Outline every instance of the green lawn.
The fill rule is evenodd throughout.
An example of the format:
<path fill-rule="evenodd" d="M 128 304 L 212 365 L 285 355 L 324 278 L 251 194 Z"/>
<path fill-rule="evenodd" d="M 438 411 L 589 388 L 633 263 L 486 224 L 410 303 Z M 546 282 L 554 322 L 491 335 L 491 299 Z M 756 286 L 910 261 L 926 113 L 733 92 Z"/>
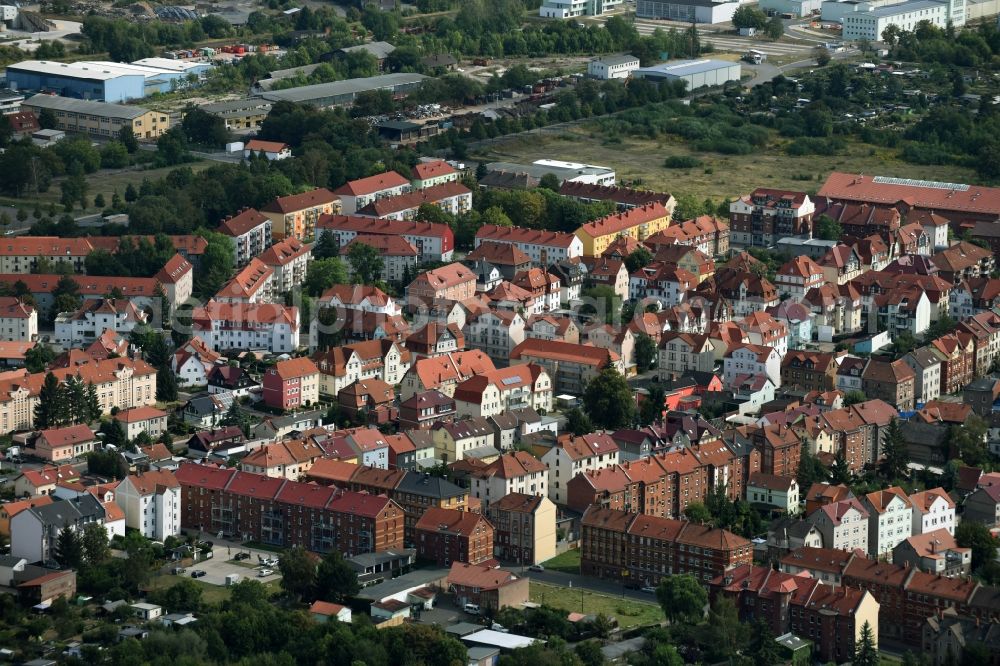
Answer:
<path fill-rule="evenodd" d="M 595 615 L 601 613 L 618 620 L 620 627 L 624 629 L 642 625 L 650 625 L 662 622 L 665 618 L 661 608 L 654 603 L 647 603 L 596 593 L 582 589 L 557 586 L 531 581 L 529 591 L 530 601 L 571 612 L 576 612 Z"/>
<path fill-rule="evenodd" d="M 191 580 L 202 589 L 202 603 L 217 605 L 229 599 L 231 592 L 230 587 L 213 585 L 196 579 L 192 579 L 188 576 L 165 574 L 152 578 L 146 589 L 149 591 L 169 588 L 183 580 Z M 263 584 L 271 595 L 277 594 L 281 589 L 278 581 L 270 581 Z"/>
<path fill-rule="evenodd" d="M 543 565 L 547 570 L 551 570 L 574 574 L 579 574 L 580 570 L 581 556 L 579 549 L 571 549 L 543 563 Z"/>

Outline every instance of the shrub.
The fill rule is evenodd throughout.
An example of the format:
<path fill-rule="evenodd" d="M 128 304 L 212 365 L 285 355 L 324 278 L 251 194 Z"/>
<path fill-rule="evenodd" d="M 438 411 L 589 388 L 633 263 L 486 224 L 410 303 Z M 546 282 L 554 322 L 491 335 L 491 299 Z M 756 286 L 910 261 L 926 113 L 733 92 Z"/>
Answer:
<path fill-rule="evenodd" d="M 695 168 L 701 166 L 702 162 L 697 157 L 686 155 L 674 155 L 667 157 L 664 163 L 664 168 L 677 169 L 682 169 Z"/>

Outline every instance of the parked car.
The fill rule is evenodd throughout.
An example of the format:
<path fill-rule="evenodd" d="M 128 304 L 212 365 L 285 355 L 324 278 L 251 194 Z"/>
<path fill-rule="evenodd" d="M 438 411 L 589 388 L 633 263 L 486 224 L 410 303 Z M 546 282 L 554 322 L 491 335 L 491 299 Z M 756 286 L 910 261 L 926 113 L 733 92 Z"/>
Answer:
<path fill-rule="evenodd" d="M 258 577 L 266 577 L 274 574 L 273 570 L 269 569 L 261 569 L 258 574 Z"/>
<path fill-rule="evenodd" d="M 173 568 L 171 573 L 174 575 L 180 575 L 186 573 L 186 568 L 182 567 L 177 567 Z"/>
<path fill-rule="evenodd" d="M 649 586 L 645 586 L 641 588 L 641 591 L 646 593 L 655 594 L 657 590 L 657 588 L 655 587 Z"/>
<path fill-rule="evenodd" d="M 529 570 L 532 571 L 540 572 L 544 572 L 545 570 L 544 566 L 540 564 L 535 564 L 528 567 Z"/>
<path fill-rule="evenodd" d="M 480 615 L 480 609 L 479 605 L 470 603 L 466 603 L 464 606 L 464 611 L 471 615 Z"/>
<path fill-rule="evenodd" d="M 198 578 L 206 576 L 207 574 L 208 573 L 203 570 L 195 570 L 191 572 L 191 577 L 194 578 Z"/>
<path fill-rule="evenodd" d="M 234 560 L 239 561 L 245 560 L 250 558 L 250 554 L 246 552 L 239 552 L 234 556 Z"/>

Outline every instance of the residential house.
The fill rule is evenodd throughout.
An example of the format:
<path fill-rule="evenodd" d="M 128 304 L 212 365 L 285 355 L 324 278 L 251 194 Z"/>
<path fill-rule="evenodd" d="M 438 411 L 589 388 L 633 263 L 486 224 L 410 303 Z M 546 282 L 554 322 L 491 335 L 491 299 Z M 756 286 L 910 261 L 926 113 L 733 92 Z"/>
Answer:
<path fill-rule="evenodd" d="M 623 235 L 629 236 L 641 242 L 646 238 L 668 227 L 672 216 L 660 202 L 653 203 L 635 207 L 626 211 L 612 214 L 584 224 L 574 233 L 583 244 L 582 255 L 590 257 L 600 256 L 617 237 Z"/>
<path fill-rule="evenodd" d="M 312 239 L 316 234 L 317 223 L 321 215 L 341 214 L 341 198 L 336 194 L 324 188 L 318 188 L 307 192 L 279 197 L 261 209 L 261 213 L 271 221 L 273 239 L 277 241 L 292 237 L 302 241 Z"/>
<path fill-rule="evenodd" d="M 875 333 L 887 330 L 893 339 L 904 333 L 917 337 L 922 335 L 931 324 L 931 304 L 924 290 L 916 285 L 911 285 L 874 296 L 868 315 L 868 333 Z"/>
<path fill-rule="evenodd" d="M 454 562 L 458 562 L 476 565 L 493 559 L 494 539 L 494 528 L 486 518 L 478 513 L 434 507 L 429 507 L 417 522 L 414 528 L 414 542 L 418 557 L 434 562 L 437 566 L 448 567 Z"/>
<path fill-rule="evenodd" d="M 272 289 L 275 294 L 285 294 L 290 292 L 297 286 L 302 286 L 305 282 L 308 265 L 312 258 L 312 246 L 294 237 L 278 240 L 259 255 L 259 260 L 273 271 L 273 279 Z"/>
<path fill-rule="evenodd" d="M 515 365 L 477 375 L 459 383 L 455 389 L 454 396 L 458 417 L 473 416 L 488 417 L 518 409 L 528 408 L 547 411 L 552 410 L 552 380 L 542 366 L 531 363 Z"/>
<path fill-rule="evenodd" d="M 299 308 L 266 303 L 245 305 L 222 303 L 211 299 L 205 306 L 194 308 L 192 315 L 193 335 L 202 339 L 211 349 L 265 350 L 275 354 L 294 352 L 299 346 L 301 322 Z"/>
<path fill-rule="evenodd" d="M 1000 483 L 990 485 L 982 485 L 969 495 L 964 502 L 963 520 L 976 521 L 991 527 L 1000 526 Z"/>
<path fill-rule="evenodd" d="M 892 487 L 870 493 L 860 498 L 861 505 L 868 511 L 868 554 L 873 559 L 884 559 L 902 542 L 909 538 L 912 532 L 912 506 L 906 493 L 900 487 Z"/>
<path fill-rule="evenodd" d="M 340 390 L 337 395 L 337 402 L 341 412 L 366 423 L 380 425 L 388 423 L 396 418 L 398 413 L 394 405 L 395 401 L 395 394 L 392 385 L 375 378 L 363 380 L 358 380 Z"/>
<path fill-rule="evenodd" d="M 894 564 L 908 566 L 930 574 L 949 576 L 968 576 L 971 572 L 971 549 L 958 546 L 953 535 L 943 528 L 920 535 L 912 536 L 900 542 L 892 551 L 892 560 Z"/>
<path fill-rule="evenodd" d="M 729 349 L 723 360 L 723 370 L 724 382 L 728 385 L 734 384 L 737 377 L 745 375 L 749 376 L 764 375 L 777 387 L 781 385 L 781 357 L 774 348 L 744 343 Z"/>
<path fill-rule="evenodd" d="M 914 406 L 915 384 L 915 373 L 903 360 L 889 361 L 870 359 L 866 365 L 862 375 L 862 391 L 870 398 L 883 400 L 901 411 L 910 411 Z"/>
<path fill-rule="evenodd" d="M 662 335 L 659 343 L 658 360 L 657 364 L 659 379 L 665 381 L 676 375 L 683 375 L 690 371 L 701 372 L 713 372 L 715 364 L 715 345 L 707 334 L 701 335 L 689 333 L 667 332 Z"/>
<path fill-rule="evenodd" d="M 818 263 L 823 270 L 824 277 L 827 283 L 834 285 L 844 285 L 862 274 L 861 260 L 856 250 L 852 247 L 841 244 L 830 249 Z"/>
<path fill-rule="evenodd" d="M 548 497 L 558 505 L 565 505 L 568 499 L 567 492 L 567 482 L 579 474 L 615 466 L 619 461 L 619 447 L 609 435 L 604 433 L 592 433 L 579 436 L 565 434 L 558 437 L 554 445 L 541 455 L 542 462 L 546 464 L 549 470 L 549 480 Z"/>
<path fill-rule="evenodd" d="M 154 277 L 164 289 L 167 298 L 174 308 L 190 299 L 193 292 L 194 268 L 189 259 L 179 253 L 174 255 Z"/>
<path fill-rule="evenodd" d="M 944 281 L 957 285 L 966 279 L 990 276 L 995 268 L 995 261 L 993 251 L 965 241 L 960 242 L 936 253 L 930 258 L 938 269 L 938 274 Z"/>
<path fill-rule="evenodd" d="M 585 287 L 606 286 L 611 288 L 617 296 L 623 299 L 629 299 L 629 275 L 623 260 L 607 258 L 609 257 L 584 257 L 580 260 L 587 268 L 587 276 L 585 280 Z M 607 312 L 610 305 L 598 303 L 596 307 L 604 307 Z"/>
<path fill-rule="evenodd" d="M 487 514 L 494 527 L 494 554 L 498 559 L 522 564 L 537 564 L 547 561 L 556 555 L 557 539 L 557 530 L 556 525 L 557 509 L 551 500 L 544 496 L 532 495 L 521 493 L 512 493 L 490 504 Z"/>
<path fill-rule="evenodd" d="M 291 410 L 316 404 L 319 398 L 320 371 L 311 359 L 302 357 L 280 361 L 266 371 L 262 382 L 264 402 L 270 407 L 285 410 Z"/>
<path fill-rule="evenodd" d="M 512 308 L 469 312 L 464 329 L 464 338 L 468 347 L 484 352 L 491 359 L 502 361 L 508 359 L 513 350 L 524 340 L 525 317 L 518 311 Z"/>
<path fill-rule="evenodd" d="M 403 308 L 391 297 L 376 286 L 360 285 L 356 284 L 350 285 L 336 284 L 325 291 L 320 298 L 320 302 L 339 311 L 352 311 L 379 314 L 387 316 L 400 315 Z"/>
<path fill-rule="evenodd" d="M 803 301 L 811 310 L 815 317 L 813 328 L 817 340 L 827 342 L 832 341 L 833 337 L 861 330 L 862 303 L 860 292 L 850 283 L 838 287 L 833 284 L 826 284 L 807 293 Z"/>
<path fill-rule="evenodd" d="M 710 215 L 704 215 L 684 221 L 678 221 L 646 238 L 643 242 L 654 249 L 654 255 L 659 253 L 663 248 L 673 244 L 693 247 L 709 257 L 728 255 L 730 245 L 730 226 L 727 222 L 717 219 Z"/>
<path fill-rule="evenodd" d="M 582 240 L 571 234 L 514 227 L 505 227 L 493 225 L 484 225 L 477 230 L 474 243 L 477 249 L 484 242 L 502 243 L 514 245 L 522 252 L 529 257 L 536 266 L 546 267 L 564 260 L 584 256 Z"/>
<path fill-rule="evenodd" d="M 146 313 L 138 310 L 131 301 L 111 298 L 95 300 L 85 300 L 77 311 L 60 313 L 55 318 L 55 340 L 64 347 L 81 346 L 91 343 L 106 330 L 112 330 L 120 334 L 127 335 L 138 325 L 145 324 L 148 318 Z"/>
<path fill-rule="evenodd" d="M 806 255 L 799 255 L 781 266 L 776 273 L 774 284 L 781 294 L 786 294 L 794 301 L 800 301 L 811 289 L 822 287 L 827 281 L 822 267 Z"/>
<path fill-rule="evenodd" d="M 355 212 L 357 216 L 404 221 L 416 219 L 421 206 L 428 205 L 435 206 L 450 215 L 459 216 L 472 209 L 472 193 L 463 183 L 452 181 L 396 195 L 377 198 Z"/>
<path fill-rule="evenodd" d="M 774 348 L 782 359 L 788 352 L 788 329 L 783 323 L 775 319 L 765 311 L 759 311 L 747 315 L 742 319 L 735 322 L 744 332 L 745 338 L 750 344 Z"/>
<path fill-rule="evenodd" d="M 310 357 L 319 371 L 319 394 L 326 396 L 337 396 L 340 391 L 360 380 L 378 379 L 392 385 L 400 383 L 411 365 L 411 355 L 408 349 L 390 340 L 382 339 L 354 343 L 316 352 Z"/>
<path fill-rule="evenodd" d="M 145 432 L 151 439 L 158 439 L 167 429 L 168 414 L 163 411 L 149 406 L 145 406 L 119 411 L 113 416 L 122 426 L 128 439 L 133 440 L 141 433 Z"/>
<path fill-rule="evenodd" d="M 239 304 L 262 303 L 273 302 L 275 297 L 274 271 L 271 267 L 266 265 L 257 258 L 253 258 L 225 284 L 215 296 L 215 300 L 221 303 Z"/>
<path fill-rule="evenodd" d="M 497 460 L 484 467 L 473 472 L 471 479 L 472 483 L 470 495 L 481 500 L 484 508 L 488 508 L 491 503 L 511 493 L 519 493 L 546 496 L 547 492 L 549 471 L 546 465 L 535 457 L 523 451 L 502 454 Z"/>
<path fill-rule="evenodd" d="M 418 393 L 429 390 L 437 390 L 450 397 L 454 395 L 456 386 L 470 377 L 492 371 L 496 369 L 490 357 L 480 350 L 471 350 L 461 352 L 451 353 L 436 357 L 416 359 L 404 377 L 402 384 L 401 399 L 405 400 Z"/>
<path fill-rule="evenodd" d="M 457 408 L 455 399 L 436 390 L 431 390 L 414 394 L 408 399 L 401 402 L 399 408 L 399 429 L 412 430 L 410 429 L 425 430 L 430 429 L 436 422 L 448 422 L 453 421 L 457 413 Z"/>
<path fill-rule="evenodd" d="M 148 471 L 141 474 L 129 475 L 115 487 L 115 502 L 123 510 L 127 527 L 138 530 L 141 535 L 150 540 L 162 542 L 168 537 L 175 537 L 181 533 L 181 502 L 180 485 L 173 473 L 166 471 Z"/>
<path fill-rule="evenodd" d="M 560 393 L 581 394 L 589 382 L 607 367 L 612 367 L 625 376 L 625 367 L 622 358 L 612 351 L 588 345 L 533 339 L 529 338 L 517 345 L 510 353 L 510 361 L 514 362 L 518 361 L 537 364 L 543 367 L 554 382 L 554 389 Z"/>
<path fill-rule="evenodd" d="M 912 508 L 912 535 L 924 534 L 939 529 L 945 529 L 954 536 L 956 523 L 955 518 L 955 502 L 941 487 L 913 493 L 909 497 Z"/>
<path fill-rule="evenodd" d="M 941 361 L 940 394 L 958 393 L 973 379 L 973 363 L 975 346 L 973 340 L 969 339 L 965 343 L 957 334 L 947 334 L 932 341 L 929 346 L 934 353 Z"/>
<path fill-rule="evenodd" d="M 502 608 L 521 608 L 529 597 L 529 580 L 491 565 L 473 565 L 460 562 L 453 562 L 447 580 L 448 589 L 453 592 L 456 605 L 461 608 L 468 604 L 473 604 L 483 612 L 494 614 Z"/>
<path fill-rule="evenodd" d="M 234 254 L 235 266 L 242 267 L 248 264 L 250 260 L 258 256 L 270 245 L 272 236 L 271 220 L 253 208 L 248 208 L 233 216 L 227 216 L 221 223 L 217 231 L 232 238 L 234 242 Z"/>
<path fill-rule="evenodd" d="M 828 391 L 836 388 L 838 366 L 834 354 L 819 352 L 793 350 L 784 356 L 781 362 L 781 381 L 787 387 L 797 387 L 810 391 Z"/>
<path fill-rule="evenodd" d="M 90 523 L 104 524 L 107 514 L 105 506 L 94 496 L 87 492 L 71 499 L 56 501 L 50 504 L 31 507 L 19 512 L 10 519 L 11 542 L 10 555 L 22 558 L 32 563 L 55 560 L 59 533 L 66 528 L 79 533 Z"/>
<path fill-rule="evenodd" d="M 306 475 L 316 461 L 326 454 L 318 442 L 309 437 L 302 439 L 292 439 L 266 444 L 256 449 L 240 459 L 239 466 L 241 470 L 270 477 L 298 480 Z"/>
<path fill-rule="evenodd" d="M 42 430 L 34 440 L 34 452 L 36 456 L 46 461 L 55 463 L 79 458 L 95 450 L 96 440 L 94 433 L 87 425 L 76 425 Z"/>
<path fill-rule="evenodd" d="M 399 195 L 410 192 L 412 188 L 410 181 L 395 171 L 390 171 L 356 180 L 350 181 L 333 192 L 340 198 L 342 212 L 347 215 L 353 215 L 366 206 L 377 200 Z"/>
<path fill-rule="evenodd" d="M 854 550 L 858 549 L 864 552 L 868 552 L 868 531 L 869 513 L 857 499 L 846 499 L 823 506 L 808 516 L 808 520 L 814 524 L 822 535 L 824 547 L 842 550 Z"/>
<path fill-rule="evenodd" d="M 406 288 L 407 298 L 413 308 L 415 303 L 421 303 L 428 305 L 439 300 L 462 301 L 472 298 L 475 294 L 476 277 L 474 273 L 462 264 L 454 263 L 421 273 Z"/>
<path fill-rule="evenodd" d="M 711 255 L 689 245 L 669 244 L 656 247 L 653 260 L 673 267 L 682 269 L 695 276 L 695 283 L 699 284 L 703 280 L 713 276 L 715 272 L 715 262 Z M 648 246 L 652 246 L 657 237 L 652 237 L 644 242 Z"/>
<path fill-rule="evenodd" d="M 418 251 L 417 262 L 446 262 L 451 261 L 454 249 L 454 233 L 447 224 L 410 220 L 375 219 L 353 215 L 324 215 L 317 222 L 318 235 L 329 233 L 333 234 L 340 248 L 345 248 L 358 236 L 393 236 L 401 238 L 412 245 Z"/>
<path fill-rule="evenodd" d="M 548 266 L 547 271 L 559 278 L 560 288 L 560 302 L 568 304 L 579 299 L 587 276 L 587 265 L 577 258 L 572 259 L 563 259 Z"/>
<path fill-rule="evenodd" d="M 364 245 L 374 248 L 379 254 L 382 260 L 382 264 L 378 278 L 384 282 L 405 284 L 409 282 L 409 276 L 416 274 L 420 253 L 415 245 L 401 236 L 390 235 L 358 234 L 340 249 L 340 256 L 348 271 L 353 277 L 353 265 L 347 260 L 355 245 Z"/>
<path fill-rule="evenodd" d="M 36 308 L 29 304 L 24 303 L 19 297 L 9 297 L 0 297 L 0 341 L 13 341 L 24 342 L 37 340 L 38 332 L 38 312 Z"/>
<path fill-rule="evenodd" d="M 730 204 L 731 243 L 745 247 L 752 246 L 771 247 L 778 239 L 789 236 L 811 237 L 815 205 L 806 193 L 762 188 L 758 188 L 750 194 L 741 197 Z"/>
<path fill-rule="evenodd" d="M 799 510 L 799 488 L 795 477 L 778 476 L 761 472 L 754 472 L 749 475 L 746 490 L 746 501 L 754 505 L 762 506 L 770 510 L 777 510 L 787 515 L 796 514 Z"/>
<path fill-rule="evenodd" d="M 172 356 L 172 368 L 180 387 L 204 386 L 207 382 L 207 376 L 214 367 L 223 360 L 222 355 L 216 352 L 199 337 L 193 337 L 177 349 Z"/>
<path fill-rule="evenodd" d="M 457 182 L 460 178 L 460 174 L 449 164 L 443 160 L 429 160 L 418 162 L 412 169 L 411 178 L 412 186 L 417 189 L 422 189 L 449 182 Z M 446 53 L 442 58 L 451 58 Z"/>
<path fill-rule="evenodd" d="M 586 203 L 592 203 L 604 201 L 614 202 L 618 210 L 627 210 L 635 207 L 657 202 L 661 203 L 672 216 L 677 202 L 671 194 L 617 186 L 611 186 L 567 180 L 560 185 L 559 194 Z"/>
<path fill-rule="evenodd" d="M 942 367 L 941 359 L 928 345 L 914 350 L 905 355 L 902 360 L 910 367 L 914 374 L 914 398 L 917 403 L 925 403 L 936 399 L 940 396 Z"/>

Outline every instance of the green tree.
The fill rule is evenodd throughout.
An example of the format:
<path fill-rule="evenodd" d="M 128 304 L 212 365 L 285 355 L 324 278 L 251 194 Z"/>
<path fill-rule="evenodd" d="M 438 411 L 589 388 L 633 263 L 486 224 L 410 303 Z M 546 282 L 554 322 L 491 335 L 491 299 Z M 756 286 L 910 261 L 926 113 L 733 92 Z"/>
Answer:
<path fill-rule="evenodd" d="M 162 365 L 157 367 L 156 390 L 156 396 L 158 401 L 167 402 L 177 401 L 178 393 L 176 378 L 169 365 Z"/>
<path fill-rule="evenodd" d="M 864 402 L 868 400 L 868 396 L 863 392 L 859 390 L 851 390 L 846 392 L 844 399 L 844 405 L 848 406 Z"/>
<path fill-rule="evenodd" d="M 355 279 L 364 284 L 371 284 L 380 278 L 384 263 L 378 250 L 364 243 L 355 242 L 351 244 L 347 256 L 349 262 L 352 268 L 352 274 Z"/>
<path fill-rule="evenodd" d="M 821 45 L 813 48 L 812 53 L 819 67 L 824 67 L 830 63 L 831 59 L 831 55 L 828 49 L 824 46 Z"/>
<path fill-rule="evenodd" d="M 103 209 L 106 205 L 106 203 L 103 194 L 99 193 L 94 197 L 94 207 Z"/>
<path fill-rule="evenodd" d="M 558 177 L 554 174 L 550 173 L 546 173 L 541 178 L 539 182 L 539 187 L 542 188 L 547 189 L 553 192 L 558 192 L 561 186 L 561 183 Z"/>
<path fill-rule="evenodd" d="M 871 626 L 866 620 L 862 627 L 862 631 L 860 639 L 856 645 L 854 658 L 852 662 L 852 666 L 879 666 L 881 661 L 876 644 L 876 640 Z"/>
<path fill-rule="evenodd" d="M 756 6 L 742 5 L 735 10 L 732 19 L 733 26 L 738 29 L 745 28 L 764 29 L 768 22 L 768 16 Z"/>
<path fill-rule="evenodd" d="M 796 477 L 799 488 L 806 490 L 814 483 L 819 482 L 825 482 L 828 478 L 828 472 L 824 465 L 809 451 L 808 445 L 803 444 L 800 459 L 799 465 Z"/>
<path fill-rule="evenodd" d="M 41 129 L 54 129 L 57 127 L 58 123 L 57 117 L 52 109 L 45 108 L 40 111 L 38 118 L 39 125 Z"/>
<path fill-rule="evenodd" d="M 341 553 L 335 549 L 325 555 L 320 563 L 316 574 L 315 585 L 317 598 L 328 601 L 341 602 L 356 595 L 360 589 L 356 572 L 346 561 Z"/>
<path fill-rule="evenodd" d="M 630 274 L 646 266 L 652 261 L 653 257 L 648 248 L 644 247 L 639 247 L 628 256 L 625 260 L 626 268 Z"/>
<path fill-rule="evenodd" d="M 903 356 L 907 354 L 915 348 L 918 342 L 914 335 L 908 330 L 904 330 L 897 335 L 893 343 L 893 348 L 897 357 Z"/>
<path fill-rule="evenodd" d="M 899 420 L 893 417 L 885 431 L 885 436 L 883 446 L 885 457 L 882 465 L 883 473 L 888 480 L 895 480 L 903 477 L 907 470 L 907 466 L 910 461 L 907 446 Z"/>
<path fill-rule="evenodd" d="M 332 286 L 336 284 L 350 284 L 348 274 L 343 262 L 338 258 L 333 258 L 314 260 L 308 266 L 306 279 L 304 285 L 307 295 L 317 297 Z"/>
<path fill-rule="evenodd" d="M 119 131 L 117 137 L 119 142 L 126 148 L 127 152 L 131 154 L 136 152 L 139 147 L 139 142 L 135 135 L 131 126 L 125 125 Z"/>
<path fill-rule="evenodd" d="M 46 368 L 55 358 L 55 352 L 47 345 L 43 343 L 38 343 L 25 353 L 25 366 L 28 371 L 32 373 L 38 373 L 43 372 Z"/>
<path fill-rule="evenodd" d="M 334 234 L 330 233 L 322 233 L 317 240 L 312 249 L 312 256 L 313 260 L 331 258 L 339 256 L 339 248 Z"/>
<path fill-rule="evenodd" d="M 594 432 L 594 427 L 588 416 L 583 411 L 575 407 L 566 412 L 567 425 L 566 426 L 567 430 L 577 436 L 587 434 Z"/>
<path fill-rule="evenodd" d="M 640 407 L 639 420 L 644 425 L 650 425 L 662 419 L 662 414 L 664 410 L 665 395 L 662 389 L 657 386 L 652 386 L 649 390 L 648 394 L 642 402 Z"/>
<path fill-rule="evenodd" d="M 583 666 L 603 666 L 606 662 L 603 655 L 600 642 L 596 640 L 589 640 L 578 643 L 573 650 Z"/>
<path fill-rule="evenodd" d="M 304 548 L 297 546 L 284 552 L 279 562 L 279 569 L 282 576 L 281 587 L 294 598 L 301 599 L 311 597 L 317 579 L 317 567 L 312 557 Z"/>
<path fill-rule="evenodd" d="M 60 400 L 60 384 L 54 373 L 48 372 L 45 377 L 39 395 L 39 400 L 34 409 L 34 427 L 40 431 L 60 425 L 63 421 L 63 407 Z"/>
<path fill-rule="evenodd" d="M 215 295 L 230 278 L 234 270 L 235 260 L 232 239 L 219 233 L 202 229 L 197 233 L 209 242 L 196 269 L 195 289 L 196 293 L 203 297 L 210 297 Z"/>
<path fill-rule="evenodd" d="M 763 620 L 757 620 L 751 628 L 751 638 L 748 653 L 752 658 L 755 666 L 771 666 L 781 661 L 781 655 L 775 642 L 775 638 L 767 622 Z"/>
<path fill-rule="evenodd" d="M 224 119 L 220 116 L 209 113 L 197 107 L 189 106 L 185 110 L 182 122 L 182 128 L 188 140 L 192 143 L 212 147 L 222 147 L 230 138 L 230 134 L 225 125 Z"/>
<path fill-rule="evenodd" d="M 106 446 L 110 445 L 118 449 L 126 448 L 128 442 L 126 433 L 119 420 L 115 419 L 110 420 L 101 425 L 100 431 L 103 435 L 103 441 Z"/>
<path fill-rule="evenodd" d="M 83 560 L 84 552 L 83 547 L 83 543 L 79 534 L 70 526 L 66 525 L 59 531 L 53 555 L 54 558 L 62 567 L 75 569 L 79 567 Z"/>
<path fill-rule="evenodd" d="M 971 466 L 979 466 L 989 460 L 989 453 L 986 446 L 986 439 L 987 425 L 984 420 L 976 415 L 971 415 L 963 426 L 954 425 L 949 428 L 948 437 L 948 443 L 951 450 L 955 451 L 965 464 Z"/>
<path fill-rule="evenodd" d="M 963 97 L 967 92 L 967 85 L 963 74 L 961 70 L 956 68 L 951 71 L 950 77 L 952 84 L 952 97 Z"/>
<path fill-rule="evenodd" d="M 685 517 L 690 521 L 694 523 L 705 524 L 712 524 L 712 514 L 704 504 L 700 502 L 692 502 L 685 508 L 684 513 Z"/>
<path fill-rule="evenodd" d="M 481 224 L 484 226 L 489 225 L 493 225 L 501 227 L 511 227 L 513 223 L 510 217 L 505 213 L 503 209 L 497 206 L 491 206 L 484 210 L 481 216 Z"/>
<path fill-rule="evenodd" d="M 649 336 L 644 333 L 639 333 L 635 339 L 634 350 L 638 372 L 643 373 L 653 369 L 656 365 L 658 353 L 657 347 L 655 341 Z"/>
<path fill-rule="evenodd" d="M 583 396 L 584 407 L 591 420 L 600 427 L 614 430 L 634 424 L 636 413 L 636 404 L 631 390 L 624 377 L 610 364 L 588 384 Z"/>
<path fill-rule="evenodd" d="M 751 628 L 740 621 L 737 609 L 733 601 L 727 598 L 719 596 L 711 605 L 708 618 L 707 629 L 710 649 L 708 650 L 712 663 L 731 660 L 744 653 L 749 644 Z"/>
<path fill-rule="evenodd" d="M 782 20 L 779 16 L 775 15 L 768 22 L 766 26 L 766 33 L 769 39 L 774 40 L 780 39 L 784 33 L 784 24 Z"/>
<path fill-rule="evenodd" d="M 1000 544 L 1000 540 L 993 537 L 988 527 L 981 523 L 971 520 L 963 520 L 957 527 L 955 531 L 955 538 L 958 546 L 972 549 L 972 566 L 974 570 L 979 570 L 987 563 L 992 561 L 996 558 L 997 548 Z"/>
<path fill-rule="evenodd" d="M 830 217 L 824 214 L 817 217 L 814 223 L 814 232 L 816 237 L 823 240 L 838 240 L 844 235 L 842 226 Z"/>
<path fill-rule="evenodd" d="M 833 464 L 830 469 L 832 483 L 837 484 L 848 484 L 851 480 L 851 472 L 842 449 L 837 455 Z"/>
<path fill-rule="evenodd" d="M 667 617 L 672 623 L 680 622 L 693 624 L 699 622 L 704 616 L 704 609 L 708 600 L 707 593 L 705 589 L 694 576 L 687 574 L 670 576 L 664 578 L 659 585 L 656 592 L 657 598 Z"/>
<path fill-rule="evenodd" d="M 135 187 L 132 183 L 128 183 L 125 190 L 124 194 L 124 198 L 126 202 L 131 203 L 137 201 L 139 196 L 137 191 Z"/>
<path fill-rule="evenodd" d="M 106 528 L 101 523 L 89 523 L 84 528 L 82 534 L 82 545 L 83 553 L 87 563 L 92 566 L 98 565 L 104 562 L 107 558 L 109 554 L 108 538 Z"/>

